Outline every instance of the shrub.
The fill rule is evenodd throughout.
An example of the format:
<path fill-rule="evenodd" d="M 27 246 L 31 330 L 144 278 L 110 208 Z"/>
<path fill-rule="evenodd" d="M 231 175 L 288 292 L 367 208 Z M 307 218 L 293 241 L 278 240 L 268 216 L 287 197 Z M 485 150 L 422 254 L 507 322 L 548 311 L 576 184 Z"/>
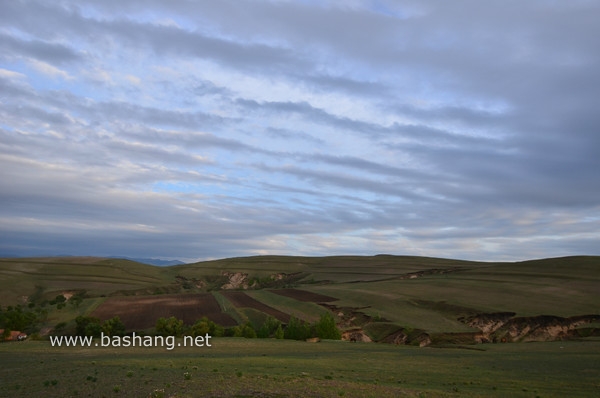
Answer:
<path fill-rule="evenodd" d="M 247 323 L 243 325 L 239 325 L 233 328 L 233 336 L 235 337 L 256 338 L 257 336 L 256 332 L 249 321 Z"/>
<path fill-rule="evenodd" d="M 55 325 L 54 330 L 56 331 L 60 331 L 64 329 L 66 327 L 67 323 L 65 322 L 59 322 L 59 323 Z"/>

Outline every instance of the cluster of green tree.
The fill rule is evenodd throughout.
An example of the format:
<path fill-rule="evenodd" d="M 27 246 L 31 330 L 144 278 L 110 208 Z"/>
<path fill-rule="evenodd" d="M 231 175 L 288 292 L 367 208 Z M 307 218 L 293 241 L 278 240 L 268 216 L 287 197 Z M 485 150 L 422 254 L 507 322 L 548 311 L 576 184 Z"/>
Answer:
<path fill-rule="evenodd" d="M 257 288 L 263 289 L 268 288 L 280 288 L 295 287 L 298 285 L 298 281 L 306 277 L 307 274 L 299 272 L 298 273 L 283 275 L 279 278 L 274 278 L 273 276 L 259 277 L 255 277 L 250 279 L 248 284 Z"/>
<path fill-rule="evenodd" d="M 285 338 L 289 339 L 302 340 L 315 337 L 323 339 L 330 339 L 337 340 L 341 339 L 341 333 L 336 324 L 333 315 L 330 313 L 324 313 L 317 322 L 310 324 L 296 318 L 292 317 L 287 326 L 285 332 Z"/>
<path fill-rule="evenodd" d="M 116 316 L 103 322 L 99 318 L 88 316 L 79 316 L 75 319 L 76 325 L 76 334 L 80 336 L 87 336 L 100 337 L 102 333 L 108 336 L 124 336 L 126 331 L 125 326 L 118 316 Z"/>
<path fill-rule="evenodd" d="M 260 328 L 254 329 L 251 323 L 236 326 L 232 330 L 232 335 L 236 337 L 257 338 L 270 338 L 300 340 L 304 340 L 316 337 L 323 339 L 332 339 L 337 340 L 341 339 L 341 333 L 336 324 L 333 316 L 329 313 L 324 313 L 317 322 L 311 324 L 294 317 L 291 318 L 287 325 L 283 327 L 282 323 L 273 317 L 268 317 Z"/>
<path fill-rule="evenodd" d="M 183 335 L 188 335 L 194 337 L 207 335 L 207 333 L 212 336 L 220 337 L 225 335 L 225 329 L 221 326 L 210 320 L 205 316 L 192 325 L 188 327 L 185 326 L 183 321 L 174 317 L 168 318 L 159 318 L 155 327 L 157 335 L 168 336 L 173 336 L 180 337 Z"/>
<path fill-rule="evenodd" d="M 82 289 L 72 292 L 72 296 L 68 299 L 62 294 L 58 294 L 52 299 L 45 298 L 45 287 L 36 284 L 36 291 L 29 296 L 28 304 L 29 308 L 33 308 L 37 306 L 44 308 L 49 305 L 52 306 L 56 305 L 57 309 L 63 309 L 68 303 L 75 307 L 78 307 L 87 296 L 87 290 Z"/>
<path fill-rule="evenodd" d="M 54 299 L 47 301 L 49 300 L 42 301 L 40 304 L 42 307 L 48 304 L 51 305 L 56 305 L 56 309 L 62 309 L 67 305 L 67 300 L 65 296 L 59 293 Z M 79 291 L 72 296 L 68 301 L 72 306 L 79 307 L 85 296 L 85 291 Z"/>
<path fill-rule="evenodd" d="M 30 305 L 28 306 L 17 305 L 15 306 L 8 306 L 3 309 L 0 305 L 0 329 L 4 329 L 5 333 L 10 334 L 10 331 L 20 331 L 29 334 L 39 331 L 39 324 L 47 318 L 48 311 L 44 309 Z"/>
<path fill-rule="evenodd" d="M 67 299 L 61 294 L 62 295 L 57 295 L 54 299 L 48 302 L 51 305 L 56 305 L 57 310 L 58 309 L 61 309 L 65 307 Z"/>
<path fill-rule="evenodd" d="M 160 318 L 156 324 L 156 333 L 165 336 L 180 336 L 184 335 L 201 336 L 207 334 L 218 337 L 223 336 L 254 338 L 268 338 L 302 340 L 315 337 L 323 339 L 341 339 L 341 332 L 337 327 L 333 316 L 329 313 L 324 313 L 318 321 L 312 324 L 293 317 L 285 327 L 280 321 L 272 317 L 268 317 L 265 321 L 259 328 L 255 328 L 251 322 L 236 326 L 230 329 L 226 329 L 205 317 L 199 320 L 192 326 L 186 327 L 183 321 L 175 317 L 165 318 Z"/>
<path fill-rule="evenodd" d="M 341 332 L 337 327 L 333 316 L 329 313 L 324 313 L 318 321 L 312 324 L 293 317 L 285 327 L 279 320 L 269 316 L 259 328 L 255 328 L 250 322 L 227 329 L 204 317 L 200 319 L 190 326 L 186 326 L 183 321 L 173 316 L 168 318 L 159 318 L 155 324 L 156 335 L 180 337 L 184 335 L 196 337 L 208 334 L 214 337 L 228 336 L 233 337 L 258 338 L 268 338 L 302 340 L 315 337 L 323 339 L 341 339 Z M 125 336 L 125 327 L 118 316 L 103 322 L 98 318 L 87 316 L 78 316 L 76 320 L 76 335 L 98 337 L 102 334 L 110 336 Z"/>

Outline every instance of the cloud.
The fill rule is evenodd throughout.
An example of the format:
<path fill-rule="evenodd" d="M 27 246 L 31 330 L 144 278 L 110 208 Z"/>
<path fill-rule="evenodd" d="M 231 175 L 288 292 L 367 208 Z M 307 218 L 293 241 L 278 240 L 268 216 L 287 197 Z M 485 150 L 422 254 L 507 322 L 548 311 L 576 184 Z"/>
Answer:
<path fill-rule="evenodd" d="M 397 253 L 486 260 L 509 260 L 575 254 L 598 254 L 600 222 L 598 171 L 600 167 L 597 101 L 600 84 L 599 7 L 595 2 L 484 2 L 464 0 L 452 5 L 433 1 L 354 1 L 350 2 L 248 1 L 191 2 L 181 0 L 29 1 L 3 3 L 0 26 L 0 254 L 76 254 L 199 259 L 263 253 L 311 255 Z"/>
<path fill-rule="evenodd" d="M 0 69 L 0 77 L 1 79 L 12 80 L 21 80 L 27 77 L 25 76 L 27 75 L 9 70 L 4 69 Z"/>
<path fill-rule="evenodd" d="M 71 48 L 59 43 L 53 43 L 40 40 L 25 40 L 5 34 L 0 33 L 0 49 L 5 57 L 18 57 L 27 58 L 55 65 L 60 65 L 80 60 L 80 55 Z"/>
<path fill-rule="evenodd" d="M 52 78 L 60 78 L 68 80 L 73 78 L 65 71 L 51 65 L 47 63 L 35 60 L 28 61 L 32 68 L 45 75 Z"/>

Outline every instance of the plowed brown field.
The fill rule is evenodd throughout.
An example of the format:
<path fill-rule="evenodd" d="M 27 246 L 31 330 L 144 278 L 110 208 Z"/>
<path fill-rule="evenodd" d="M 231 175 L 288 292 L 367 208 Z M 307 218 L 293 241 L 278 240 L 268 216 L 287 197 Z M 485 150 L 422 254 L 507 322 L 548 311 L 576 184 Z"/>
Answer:
<path fill-rule="evenodd" d="M 166 318 L 173 316 L 184 321 L 185 325 L 191 325 L 197 320 L 205 316 L 218 324 L 227 327 L 234 326 L 238 323 L 227 314 L 221 312 L 221 308 L 212 294 L 208 293 L 200 293 L 196 294 L 186 294 L 142 296 L 110 297 L 97 308 L 91 315 L 105 320 L 118 315 L 128 330 L 143 330 L 155 326 L 157 320 L 162 317 Z"/>
<path fill-rule="evenodd" d="M 283 296 L 295 299 L 299 301 L 306 302 L 311 302 L 316 303 L 337 301 L 338 299 L 333 297 L 298 289 L 289 288 L 285 289 L 277 289 L 269 290 L 273 293 Z"/>
<path fill-rule="evenodd" d="M 261 302 L 251 297 L 245 293 L 240 291 L 222 291 L 221 294 L 223 294 L 234 306 L 242 308 L 252 308 L 272 316 L 284 323 L 288 323 L 290 319 L 290 315 L 280 311 Z"/>

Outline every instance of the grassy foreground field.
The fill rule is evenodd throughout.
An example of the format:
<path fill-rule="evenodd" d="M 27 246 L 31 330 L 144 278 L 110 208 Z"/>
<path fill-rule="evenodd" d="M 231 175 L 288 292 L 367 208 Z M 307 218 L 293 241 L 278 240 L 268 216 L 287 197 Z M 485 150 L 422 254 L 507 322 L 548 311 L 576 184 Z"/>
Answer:
<path fill-rule="evenodd" d="M 232 338 L 214 338 L 212 347 L 178 348 L 168 351 L 164 348 L 55 348 L 46 341 L 31 341 L 0 344 L 0 397 L 333 397 L 566 397 L 592 397 L 600 395 L 600 340 L 590 341 L 482 345 L 480 349 L 440 348 L 426 348 L 332 341 L 310 343 L 293 341 Z"/>

